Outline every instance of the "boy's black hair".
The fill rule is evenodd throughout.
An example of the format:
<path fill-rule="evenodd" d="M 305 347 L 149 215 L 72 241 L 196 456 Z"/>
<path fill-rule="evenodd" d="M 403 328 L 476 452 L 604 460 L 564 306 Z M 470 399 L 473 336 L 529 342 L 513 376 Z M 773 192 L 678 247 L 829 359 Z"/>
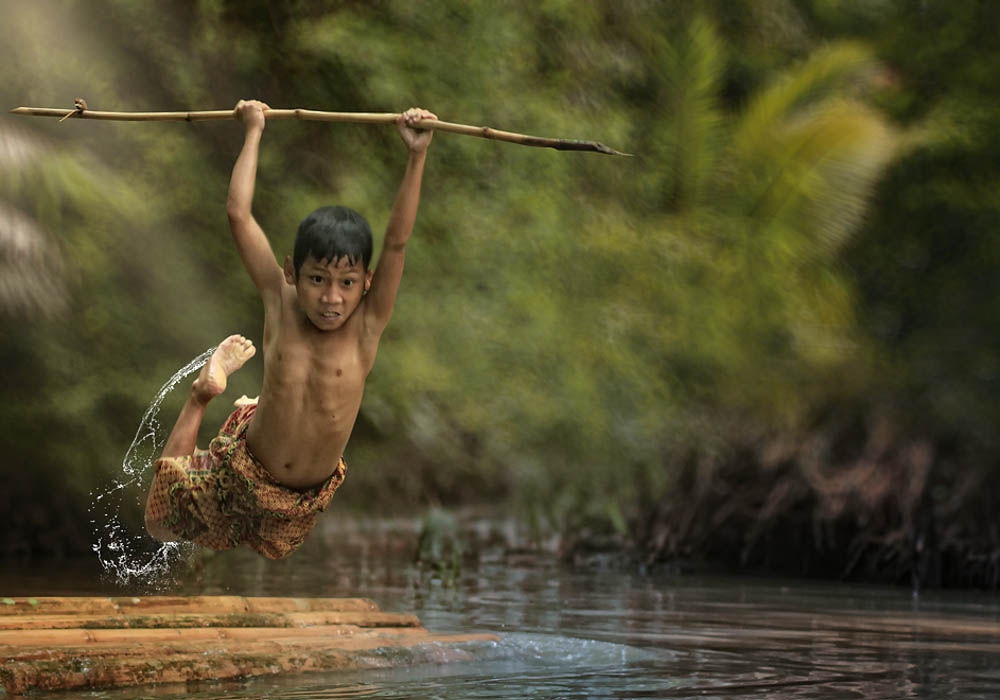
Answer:
<path fill-rule="evenodd" d="M 307 257 L 311 256 L 320 261 L 334 261 L 346 257 L 352 265 L 361 261 L 366 272 L 371 261 L 373 245 L 370 226 L 362 216 L 352 209 L 340 205 L 321 207 L 308 215 L 299 225 L 293 253 L 293 263 L 297 275 Z"/>

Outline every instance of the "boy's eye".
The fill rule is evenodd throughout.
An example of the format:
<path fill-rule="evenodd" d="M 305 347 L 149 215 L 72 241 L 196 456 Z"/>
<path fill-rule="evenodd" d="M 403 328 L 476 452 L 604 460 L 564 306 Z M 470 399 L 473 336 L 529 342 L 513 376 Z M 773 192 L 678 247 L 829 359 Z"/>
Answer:
<path fill-rule="evenodd" d="M 316 284 L 320 284 L 324 281 L 322 277 L 317 275 L 313 275 L 309 277 L 310 281 Z"/>
<path fill-rule="evenodd" d="M 349 279 L 347 279 L 343 281 L 344 286 L 346 287 L 350 287 L 354 285 L 356 281 Z"/>

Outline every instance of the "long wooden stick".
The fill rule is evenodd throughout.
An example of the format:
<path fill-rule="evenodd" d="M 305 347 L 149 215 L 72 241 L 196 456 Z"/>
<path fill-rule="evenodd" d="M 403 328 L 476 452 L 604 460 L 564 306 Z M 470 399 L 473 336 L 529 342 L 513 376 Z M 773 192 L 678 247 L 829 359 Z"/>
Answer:
<path fill-rule="evenodd" d="M 32 107 L 20 107 L 12 109 L 11 113 L 29 116 L 59 117 L 61 121 L 70 118 L 121 121 L 212 121 L 235 119 L 234 110 L 221 110 L 177 112 L 116 112 L 91 110 L 86 107 L 86 102 L 78 98 L 73 110 Z M 552 148 L 558 150 L 585 151 L 624 156 L 630 155 L 611 148 L 599 142 L 534 136 L 490 128 L 435 120 L 420 120 L 413 125 L 417 128 L 435 130 L 508 142 L 531 146 Z M 370 124 L 394 124 L 400 114 L 393 113 L 333 112 L 302 109 L 270 109 L 264 112 L 267 120 L 297 120 Z"/>

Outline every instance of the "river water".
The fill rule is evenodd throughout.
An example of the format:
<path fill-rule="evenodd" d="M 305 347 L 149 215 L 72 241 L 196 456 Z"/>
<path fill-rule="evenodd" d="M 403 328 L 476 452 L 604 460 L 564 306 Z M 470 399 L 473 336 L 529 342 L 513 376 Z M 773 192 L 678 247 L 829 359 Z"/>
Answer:
<path fill-rule="evenodd" d="M 0 595 L 111 595 L 156 593 L 369 597 L 387 611 L 416 613 L 433 632 L 495 632 L 501 641 L 468 645 L 468 662 L 435 664 L 433 654 L 400 653 L 387 656 L 390 668 L 353 672 L 321 673 L 173 687 L 31 695 L 36 698 L 471 698 L 765 698 L 777 700 L 915 698 L 1000 699 L 1000 597 L 988 594 L 927 592 L 916 596 L 907 589 L 736 577 L 703 577 L 627 571 L 599 559 L 577 567 L 560 564 L 551 555 L 511 550 L 518 538 L 509 525 L 480 525 L 465 534 L 479 554 L 465 559 L 456 577 L 431 575 L 412 564 L 418 521 L 369 521 L 328 516 L 303 549 L 288 560 L 272 563 L 245 551 L 196 556 L 173 570 L 173 580 L 160 582 L 155 589 L 121 585 L 97 574 L 91 561 L 78 566 L 5 568 L 0 576 Z"/>

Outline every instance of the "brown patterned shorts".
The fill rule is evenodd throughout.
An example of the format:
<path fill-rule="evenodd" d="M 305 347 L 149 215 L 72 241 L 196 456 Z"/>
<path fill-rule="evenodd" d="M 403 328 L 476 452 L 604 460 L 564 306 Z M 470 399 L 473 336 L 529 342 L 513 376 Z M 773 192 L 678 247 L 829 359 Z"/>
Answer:
<path fill-rule="evenodd" d="M 326 482 L 310 490 L 298 491 L 279 484 L 247 449 L 245 434 L 256 408 L 256 403 L 238 407 L 229 417 L 207 450 L 196 450 L 192 456 L 161 458 L 156 462 L 147 515 L 178 537 L 215 550 L 231 549 L 243 544 L 271 559 L 285 558 L 300 546 L 315 525 L 317 513 L 324 510 L 346 475 L 346 464 L 342 458 Z"/>

